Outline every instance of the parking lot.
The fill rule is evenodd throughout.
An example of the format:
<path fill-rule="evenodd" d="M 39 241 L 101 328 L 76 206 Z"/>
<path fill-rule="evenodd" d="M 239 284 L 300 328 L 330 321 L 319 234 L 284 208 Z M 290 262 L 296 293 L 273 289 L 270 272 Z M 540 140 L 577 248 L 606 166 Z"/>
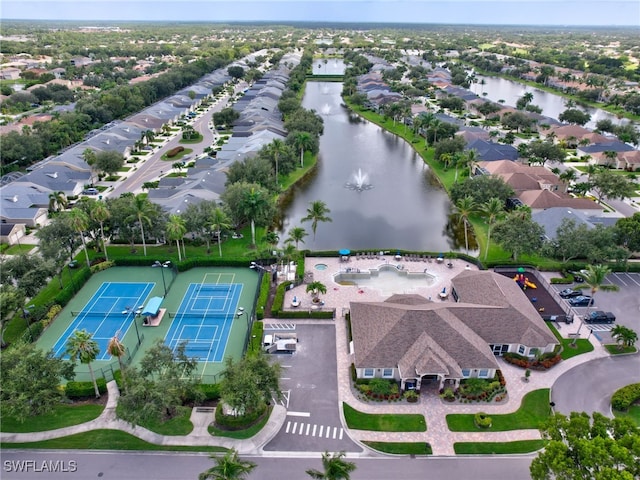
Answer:
<path fill-rule="evenodd" d="M 616 324 L 623 325 L 640 333 L 640 273 L 612 273 L 607 278 L 607 284 L 614 284 L 619 287 L 619 291 L 607 291 L 599 290 L 595 296 L 595 305 L 590 309 L 611 312 L 616 316 L 615 324 L 584 324 L 603 342 L 608 343 L 612 341 L 609 331 Z M 587 307 L 576 307 L 573 311 L 582 318 L 587 313 Z M 556 290 L 561 290 L 568 287 L 567 285 L 555 285 Z M 590 294 L 587 288 L 585 296 Z"/>

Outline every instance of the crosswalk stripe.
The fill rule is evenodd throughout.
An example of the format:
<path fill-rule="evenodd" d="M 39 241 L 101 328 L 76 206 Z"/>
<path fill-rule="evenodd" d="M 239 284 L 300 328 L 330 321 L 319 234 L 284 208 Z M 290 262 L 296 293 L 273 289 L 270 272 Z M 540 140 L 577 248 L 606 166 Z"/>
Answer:
<path fill-rule="evenodd" d="M 305 435 L 309 435 L 309 431 L 310 431 L 311 424 L 307 424 L 306 432 Z"/>
<path fill-rule="evenodd" d="M 330 434 L 331 427 L 327 427 L 326 432 L 326 437 L 324 438 L 329 438 Z"/>
<path fill-rule="evenodd" d="M 343 432 L 344 432 L 342 428 L 341 427 L 339 435 L 339 439 L 342 440 L 343 438 Z"/>
<path fill-rule="evenodd" d="M 287 422 L 287 424 L 286 428 L 285 433 L 289 433 L 290 428 L 291 424 L 291 422 Z"/>
<path fill-rule="evenodd" d="M 333 437 L 331 438 L 336 439 L 337 433 L 337 427 L 334 427 L 333 432 Z"/>
<path fill-rule="evenodd" d="M 316 433 L 316 430 L 317 426 L 315 423 L 313 426 L 312 436 L 315 437 Z"/>
<path fill-rule="evenodd" d="M 302 435 L 304 430 L 304 423 L 302 423 L 300 424 L 299 435 Z"/>
<path fill-rule="evenodd" d="M 321 425 L 320 428 L 318 437 L 319 436 L 321 438 L 323 434 L 323 430 L 324 426 Z"/>
<path fill-rule="evenodd" d="M 340 427 L 336 427 L 300 422 L 287 421 L 285 433 L 294 435 L 305 436 L 309 436 L 321 438 L 342 440 L 344 435 L 344 430 Z"/>
<path fill-rule="evenodd" d="M 296 422 L 294 422 L 293 426 L 292 433 L 295 434 L 298 423 Z"/>

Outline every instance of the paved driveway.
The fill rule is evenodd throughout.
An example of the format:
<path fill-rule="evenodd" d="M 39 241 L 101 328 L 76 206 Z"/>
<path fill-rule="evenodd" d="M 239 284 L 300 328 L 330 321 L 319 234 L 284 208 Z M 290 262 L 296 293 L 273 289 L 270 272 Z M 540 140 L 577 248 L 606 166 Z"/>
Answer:
<path fill-rule="evenodd" d="M 283 403 L 287 409 L 287 418 L 281 430 L 263 449 L 269 451 L 339 451 L 358 452 L 363 450 L 348 437 L 341 424 L 338 400 L 336 346 L 336 336 L 334 323 L 330 320 L 325 324 L 296 324 L 295 329 L 298 335 L 297 351 L 292 355 L 285 354 L 277 356 L 282 366 L 281 385 L 285 398 Z M 265 332 L 269 324 L 279 323 L 285 328 L 289 325 L 280 320 L 265 320 Z"/>

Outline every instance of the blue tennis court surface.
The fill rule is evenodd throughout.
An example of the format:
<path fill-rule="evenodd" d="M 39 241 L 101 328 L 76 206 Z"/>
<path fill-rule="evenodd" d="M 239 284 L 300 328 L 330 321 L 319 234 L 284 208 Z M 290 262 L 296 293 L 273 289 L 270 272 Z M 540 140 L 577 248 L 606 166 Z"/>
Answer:
<path fill-rule="evenodd" d="M 74 319 L 55 344 L 53 350 L 55 355 L 67 357 L 65 351 L 67 347 L 67 341 L 74 331 L 83 329 L 93 334 L 93 339 L 98 343 L 100 350 L 97 360 L 108 360 L 112 357 L 107 353 L 107 346 L 110 339 L 118 332 L 121 339 L 125 336 L 135 317 L 135 310 L 144 304 L 156 283 L 134 283 L 104 282 L 89 301 L 83 308 L 81 312 L 72 312 Z"/>
<path fill-rule="evenodd" d="M 237 315 L 238 304 L 243 285 L 232 283 L 191 283 L 188 288 L 169 329 L 164 342 L 174 350 L 182 341 L 187 341 L 185 354 L 190 357 L 197 358 L 202 362 L 219 362 L 223 360 L 226 347 L 233 322 Z"/>

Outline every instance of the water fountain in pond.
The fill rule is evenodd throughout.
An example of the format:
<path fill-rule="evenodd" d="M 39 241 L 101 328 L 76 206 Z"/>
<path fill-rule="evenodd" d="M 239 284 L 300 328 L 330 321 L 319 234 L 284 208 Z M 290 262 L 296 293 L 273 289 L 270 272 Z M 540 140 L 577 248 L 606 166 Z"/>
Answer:
<path fill-rule="evenodd" d="M 357 172 L 353 176 L 350 182 L 347 182 L 346 187 L 352 190 L 358 191 L 359 192 L 373 188 L 373 185 L 369 182 L 369 178 L 367 174 L 362 172 L 363 171 L 359 168 Z"/>
<path fill-rule="evenodd" d="M 329 115 L 331 111 L 331 106 L 327 103 L 325 103 L 321 108 L 321 114 L 324 115 Z"/>

